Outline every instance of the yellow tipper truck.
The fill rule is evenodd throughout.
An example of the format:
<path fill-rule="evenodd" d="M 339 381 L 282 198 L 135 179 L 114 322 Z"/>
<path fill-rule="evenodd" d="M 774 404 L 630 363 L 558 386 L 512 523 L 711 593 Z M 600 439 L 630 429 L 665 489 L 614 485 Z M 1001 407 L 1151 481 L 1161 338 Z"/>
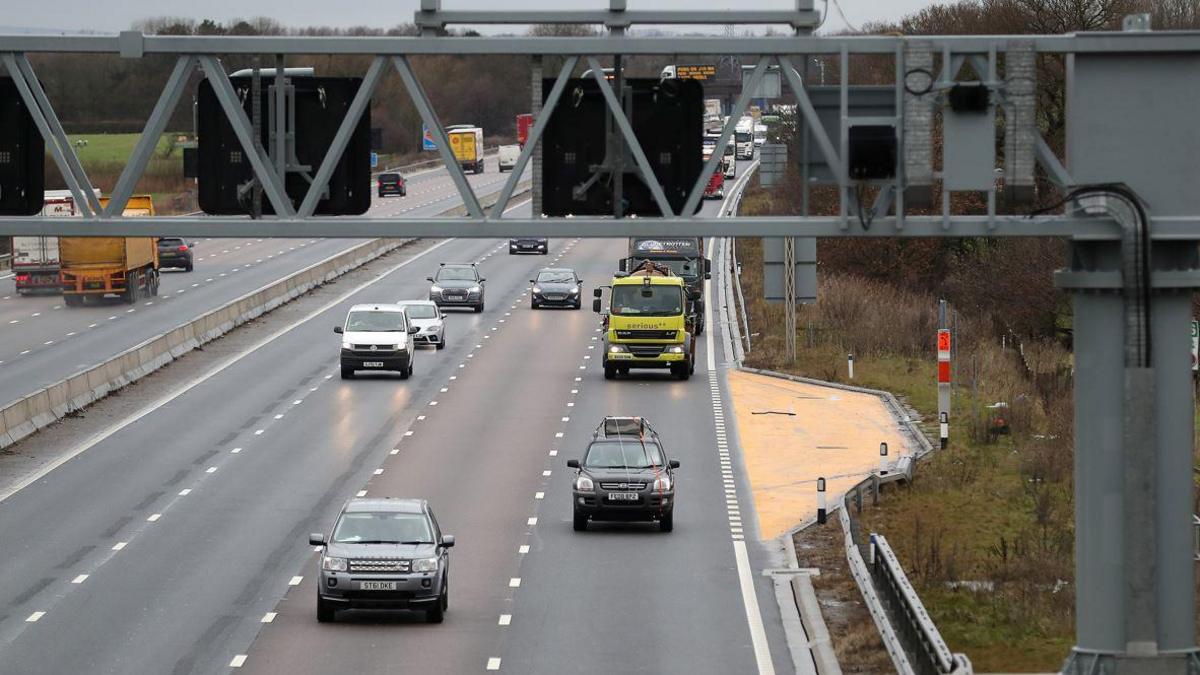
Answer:
<path fill-rule="evenodd" d="M 97 298 L 110 294 L 117 294 L 127 303 L 132 304 L 142 297 L 157 295 L 159 284 L 159 264 L 156 241 L 154 237 L 61 237 L 59 241 L 61 268 L 60 275 L 66 306 L 80 306 L 89 295 Z M 122 215 L 128 216 L 155 215 L 150 195 L 136 195 L 131 197 Z M 107 205 L 107 198 L 101 198 L 102 205 Z"/>
<path fill-rule="evenodd" d="M 605 316 L 606 329 L 602 364 L 606 379 L 614 379 L 618 374 L 625 375 L 632 368 L 669 368 L 678 379 L 687 380 L 695 368 L 695 318 L 689 306 L 685 279 L 675 275 L 666 267 L 646 260 L 629 274 L 616 276 L 612 281 L 609 313 Z M 601 288 L 594 289 L 593 311 L 601 314 Z"/>
<path fill-rule="evenodd" d="M 468 125 L 455 125 L 447 128 L 452 153 L 464 171 L 478 174 L 484 172 L 484 161 L 483 132 L 481 128 Z"/>

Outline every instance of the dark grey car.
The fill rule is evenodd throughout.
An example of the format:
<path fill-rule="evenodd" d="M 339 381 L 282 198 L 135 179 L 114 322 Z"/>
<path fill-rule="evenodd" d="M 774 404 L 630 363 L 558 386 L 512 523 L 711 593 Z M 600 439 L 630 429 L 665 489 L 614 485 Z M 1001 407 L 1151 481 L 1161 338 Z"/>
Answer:
<path fill-rule="evenodd" d="M 643 521 L 657 522 L 662 532 L 672 532 L 675 501 L 674 470 L 681 466 L 678 460 L 666 460 L 658 436 L 641 417 L 608 417 L 598 428 L 582 460 L 568 460 L 567 466 L 577 470 L 572 486 L 574 531 L 585 531 L 589 521 Z"/>
<path fill-rule="evenodd" d="M 534 279 L 529 280 L 532 285 L 531 300 L 531 309 L 537 309 L 544 306 L 557 306 L 572 307 L 577 310 L 581 308 L 582 282 L 572 268 L 542 268 Z"/>
<path fill-rule="evenodd" d="M 449 548 L 454 546 L 454 537 L 442 533 L 426 501 L 422 499 L 360 498 L 349 500 L 342 509 L 329 536 L 319 533 L 310 534 L 309 544 L 323 548 L 318 564 L 317 617 L 319 622 L 332 622 L 338 609 L 407 609 L 424 611 L 428 622 L 441 624 L 448 606 L 449 574 Z"/>
<path fill-rule="evenodd" d="M 477 267 L 472 263 L 442 263 L 436 275 L 426 279 L 431 282 L 429 299 L 437 304 L 439 308 L 448 307 L 470 307 L 476 312 L 483 312 L 485 305 L 485 279 L 480 276 Z"/>

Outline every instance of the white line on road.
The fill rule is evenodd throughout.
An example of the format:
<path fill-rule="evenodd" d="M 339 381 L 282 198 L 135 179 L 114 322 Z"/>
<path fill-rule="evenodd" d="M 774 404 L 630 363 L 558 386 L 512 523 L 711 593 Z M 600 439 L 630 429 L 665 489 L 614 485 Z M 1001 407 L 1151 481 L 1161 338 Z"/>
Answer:
<path fill-rule="evenodd" d="M 487 660 L 486 670 L 491 671 L 499 671 L 500 669 L 501 659 L 498 657 L 492 657 Z"/>
<path fill-rule="evenodd" d="M 229 665 L 232 668 L 239 668 L 243 666 L 246 661 L 248 655 L 242 654 L 234 656 Z"/>
<path fill-rule="evenodd" d="M 507 626 L 511 624 L 512 617 L 511 614 L 501 614 L 498 621 L 498 625 L 503 626 Z"/>
<path fill-rule="evenodd" d="M 155 513 L 148 517 L 147 520 L 149 522 L 155 522 L 159 520 L 163 514 L 159 513 Z"/>
<path fill-rule="evenodd" d="M 289 582 L 289 586 L 297 586 L 302 583 L 303 577 L 301 576 L 293 576 Z"/>
<path fill-rule="evenodd" d="M 25 621 L 31 623 L 36 622 L 42 618 L 47 612 L 41 611 L 37 611 L 28 616 Z"/>
<path fill-rule="evenodd" d="M 73 584 L 81 584 L 90 576 L 87 574 L 81 574 L 73 578 L 71 582 Z"/>
<path fill-rule="evenodd" d="M 127 542 L 118 542 L 112 546 L 110 550 L 118 551 L 122 550 L 127 544 Z"/>

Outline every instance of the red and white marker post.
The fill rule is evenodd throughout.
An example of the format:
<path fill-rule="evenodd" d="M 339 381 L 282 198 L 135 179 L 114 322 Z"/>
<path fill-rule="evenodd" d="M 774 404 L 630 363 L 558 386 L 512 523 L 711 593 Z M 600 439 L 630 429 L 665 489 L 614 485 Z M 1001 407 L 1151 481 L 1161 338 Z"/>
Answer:
<path fill-rule="evenodd" d="M 940 445 L 943 449 L 948 447 L 948 438 L 951 385 L 951 358 L 952 344 L 951 331 L 947 329 L 938 329 L 937 334 L 938 372 L 937 376 L 938 388 L 938 412 L 940 432 Z"/>

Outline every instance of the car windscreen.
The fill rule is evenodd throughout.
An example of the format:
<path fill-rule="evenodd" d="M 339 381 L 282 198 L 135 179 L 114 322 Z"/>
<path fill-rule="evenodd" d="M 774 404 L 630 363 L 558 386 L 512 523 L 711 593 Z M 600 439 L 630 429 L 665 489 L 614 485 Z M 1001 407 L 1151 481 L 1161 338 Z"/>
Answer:
<path fill-rule="evenodd" d="M 641 441 L 635 436 L 631 436 L 627 439 L 597 441 L 590 445 L 583 466 L 590 468 L 615 469 L 623 468 L 634 469 L 643 469 L 663 465 L 661 451 L 655 442 Z"/>
<path fill-rule="evenodd" d="M 406 305 L 405 308 L 409 317 L 413 319 L 431 319 L 437 317 L 436 308 L 432 305 L 418 304 L 420 305 Z"/>
<path fill-rule="evenodd" d="M 349 332 L 404 332 L 406 328 L 403 314 L 399 312 L 371 311 L 352 311 L 348 316 L 344 331 Z"/>
<path fill-rule="evenodd" d="M 697 264 L 695 260 L 681 259 L 667 259 L 655 258 L 654 261 L 656 265 L 668 267 L 672 273 L 678 276 L 693 277 L 697 275 Z M 636 256 L 634 260 L 639 260 Z"/>
<path fill-rule="evenodd" d="M 473 269 L 467 268 L 441 268 L 436 275 L 436 279 L 442 281 L 473 281 L 476 277 Z"/>
<path fill-rule="evenodd" d="M 744 143 L 752 141 L 752 134 L 749 132 L 742 132 L 740 131 L 735 133 L 736 142 L 740 143 Z"/>
<path fill-rule="evenodd" d="M 435 543 L 429 521 L 423 514 L 394 512 L 349 512 L 343 514 L 335 527 L 332 538 L 333 543 L 424 543 L 428 544 Z"/>
<path fill-rule="evenodd" d="M 569 284 L 574 283 L 575 280 L 572 274 L 568 272 L 541 272 L 537 277 L 537 283 L 562 283 Z"/>
<path fill-rule="evenodd" d="M 671 316 L 681 314 L 683 310 L 683 296 L 680 288 L 676 286 L 644 286 L 640 284 L 635 286 L 625 285 L 614 286 L 610 308 L 612 315 L 621 316 Z"/>

